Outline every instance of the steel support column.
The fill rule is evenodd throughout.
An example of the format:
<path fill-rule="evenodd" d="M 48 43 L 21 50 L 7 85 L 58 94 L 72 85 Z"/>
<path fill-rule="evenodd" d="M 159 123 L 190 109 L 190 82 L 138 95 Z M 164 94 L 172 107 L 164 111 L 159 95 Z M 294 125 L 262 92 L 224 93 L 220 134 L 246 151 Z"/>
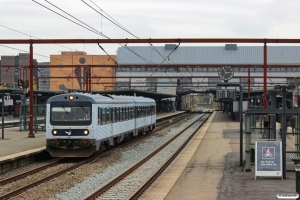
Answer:
<path fill-rule="evenodd" d="M 248 98 L 250 99 L 251 94 L 249 93 L 251 93 L 250 90 L 250 82 L 251 84 L 250 75 L 250 65 L 248 68 Z"/>
<path fill-rule="evenodd" d="M 29 132 L 28 137 L 33 138 L 35 137 L 35 135 L 33 131 L 33 45 L 31 41 L 30 46 L 30 78 L 30 82 L 29 80 L 30 85 L 30 89 L 29 104 Z"/>
<path fill-rule="evenodd" d="M 287 91 L 286 85 L 282 85 L 282 118 L 281 122 L 282 138 L 282 161 L 283 161 L 282 165 L 283 175 L 283 179 L 286 179 L 286 128 L 287 130 L 286 121 L 286 89 Z"/>
<path fill-rule="evenodd" d="M 264 84 L 263 89 L 264 94 L 268 93 L 267 92 L 267 46 L 265 42 L 264 44 L 264 69 L 263 80 Z M 264 100 L 264 109 L 267 109 L 267 100 L 266 95 L 263 100 Z"/>

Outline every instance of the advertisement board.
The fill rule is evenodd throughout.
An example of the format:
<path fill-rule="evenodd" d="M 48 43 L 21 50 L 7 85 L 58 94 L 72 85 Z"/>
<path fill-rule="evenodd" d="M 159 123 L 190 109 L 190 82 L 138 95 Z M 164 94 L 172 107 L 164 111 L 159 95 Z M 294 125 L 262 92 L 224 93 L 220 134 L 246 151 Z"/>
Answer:
<path fill-rule="evenodd" d="M 261 176 L 263 176 L 282 177 L 282 142 L 280 141 L 256 141 L 255 148 L 255 178 Z"/>

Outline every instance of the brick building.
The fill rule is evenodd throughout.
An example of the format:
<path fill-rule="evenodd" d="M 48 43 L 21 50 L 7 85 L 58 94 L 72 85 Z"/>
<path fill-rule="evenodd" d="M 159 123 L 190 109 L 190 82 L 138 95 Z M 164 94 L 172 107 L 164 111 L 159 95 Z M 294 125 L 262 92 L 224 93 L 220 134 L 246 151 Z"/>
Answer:
<path fill-rule="evenodd" d="M 61 68 L 50 68 L 50 77 L 57 77 L 55 78 L 50 78 L 50 90 L 55 91 L 59 90 L 59 85 L 65 84 L 67 88 L 78 89 L 86 89 L 86 83 L 85 78 L 80 77 L 85 77 L 89 65 L 114 65 L 115 63 L 116 56 L 112 54 L 111 58 L 106 55 L 87 55 L 86 52 L 61 52 L 61 55 L 50 55 L 50 65 L 61 65 Z M 115 68 L 111 67 L 91 67 L 91 77 L 110 76 L 114 78 L 109 78 L 105 79 L 101 78 L 91 78 L 91 90 L 109 90 L 114 89 L 115 80 Z M 63 65 L 75 65 L 71 68 L 64 68 Z M 103 84 L 96 83 L 99 82 L 108 82 Z M 114 60 L 110 59 L 113 58 Z"/>
<path fill-rule="evenodd" d="M 19 79 L 25 80 L 29 80 L 30 75 L 29 68 L 29 54 L 25 53 L 20 53 L 19 55 L 15 56 L 1 56 L 1 66 L 8 66 L 7 68 L 5 67 L 1 67 L 1 78 L 0 80 L 1 84 L 4 84 L 11 87 L 14 87 L 18 80 Z M 34 81 L 37 76 L 37 69 L 33 69 L 33 71 Z M 33 63 L 36 67 L 37 63 L 37 62 L 34 58 Z M 8 67 L 10 66 L 19 66 L 17 67 Z"/>

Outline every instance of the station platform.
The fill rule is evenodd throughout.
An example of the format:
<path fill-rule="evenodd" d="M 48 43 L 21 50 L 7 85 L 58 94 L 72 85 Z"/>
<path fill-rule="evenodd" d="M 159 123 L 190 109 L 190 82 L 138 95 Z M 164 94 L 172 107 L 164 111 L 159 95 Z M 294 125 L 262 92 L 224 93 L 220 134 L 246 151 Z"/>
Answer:
<path fill-rule="evenodd" d="M 3 135 L 0 131 L 1 136 L 0 143 L 1 148 L 0 151 L 0 173 L 8 171 L 11 166 L 16 165 L 15 168 L 16 168 L 27 164 L 35 160 L 30 157 L 39 154 L 46 151 L 46 131 L 39 130 L 33 135 L 36 137 L 28 137 L 29 131 L 20 131 L 20 127 L 14 127 L 10 128 L 4 128 L 4 131 Z M 178 111 L 174 112 L 167 112 L 157 113 L 157 120 L 170 116 L 175 116 L 184 112 L 185 111 Z M 4 123 L 18 122 L 20 119 L 15 119 L 5 118 Z M 14 162 L 14 164 L 8 163 L 9 161 Z"/>
<path fill-rule="evenodd" d="M 168 200 L 186 199 L 189 200 L 228 200 L 248 200 L 257 199 L 264 200 L 277 199 L 277 193 L 295 193 L 295 172 L 286 172 L 287 179 L 262 177 L 255 179 L 254 167 L 250 172 L 245 172 L 243 166 L 240 166 L 239 137 L 239 121 L 232 121 L 226 114 L 221 111 L 215 111 L 200 130 L 194 138 L 174 162 L 142 197 L 143 200 L 163 199 Z M 16 128 L 6 128 L 5 131 L 4 139 L 0 140 L 1 149 L 0 154 L 0 165 L 9 159 L 13 160 L 19 156 L 26 158 L 28 154 L 40 151 L 45 151 L 45 131 L 39 131 L 35 134 L 35 138 L 28 138 L 28 131 L 20 131 Z M 181 111 L 174 112 L 156 114 L 159 118 L 177 114 Z M 261 137 L 261 134 L 254 134 L 253 139 Z M 294 136 L 289 136 L 287 141 L 292 140 Z M 245 153 L 243 157 L 245 160 Z"/>
<path fill-rule="evenodd" d="M 195 137 L 173 163 L 143 196 L 142 200 L 150 200 L 154 199 L 161 200 L 175 200 L 179 199 L 188 200 L 251 200 L 255 199 L 264 200 L 277 199 L 277 193 L 296 193 L 295 180 L 295 172 L 286 172 L 286 179 L 265 177 L 261 177 L 255 180 L 255 173 L 254 169 L 250 172 L 246 172 L 240 164 L 240 151 L 239 132 L 240 122 L 229 119 L 227 115 L 221 111 L 215 111 L 207 121 L 207 123 L 200 129 Z M 244 135 L 244 143 L 245 141 L 245 133 Z M 245 153 L 243 157 L 245 161 Z M 243 150 L 245 150 L 245 143 L 244 146 Z"/>

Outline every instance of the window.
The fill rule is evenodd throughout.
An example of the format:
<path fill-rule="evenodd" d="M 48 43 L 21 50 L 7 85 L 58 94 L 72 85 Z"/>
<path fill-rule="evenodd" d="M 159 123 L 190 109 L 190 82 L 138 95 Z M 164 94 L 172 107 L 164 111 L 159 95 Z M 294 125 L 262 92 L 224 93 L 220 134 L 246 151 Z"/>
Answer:
<path fill-rule="evenodd" d="M 119 117 L 119 121 L 123 121 L 123 109 L 121 108 L 119 108 L 120 113 L 118 114 L 120 114 Z"/>
<path fill-rule="evenodd" d="M 117 120 L 118 115 L 117 110 L 118 112 L 117 108 L 114 108 L 114 118 L 113 122 L 116 123 L 114 122 L 118 122 L 118 118 Z"/>
<path fill-rule="evenodd" d="M 107 111 L 107 122 L 108 124 L 112 123 L 113 115 L 113 108 L 108 108 Z"/>
<path fill-rule="evenodd" d="M 121 115 L 122 121 L 125 121 L 125 111 L 123 107 L 121 108 L 122 112 L 122 117 Z"/>
<path fill-rule="evenodd" d="M 102 124 L 100 123 L 101 121 L 101 111 L 99 107 L 98 108 L 98 125 Z"/>
<path fill-rule="evenodd" d="M 106 117 L 106 108 L 101 108 L 101 125 L 105 125 L 107 120 Z"/>

